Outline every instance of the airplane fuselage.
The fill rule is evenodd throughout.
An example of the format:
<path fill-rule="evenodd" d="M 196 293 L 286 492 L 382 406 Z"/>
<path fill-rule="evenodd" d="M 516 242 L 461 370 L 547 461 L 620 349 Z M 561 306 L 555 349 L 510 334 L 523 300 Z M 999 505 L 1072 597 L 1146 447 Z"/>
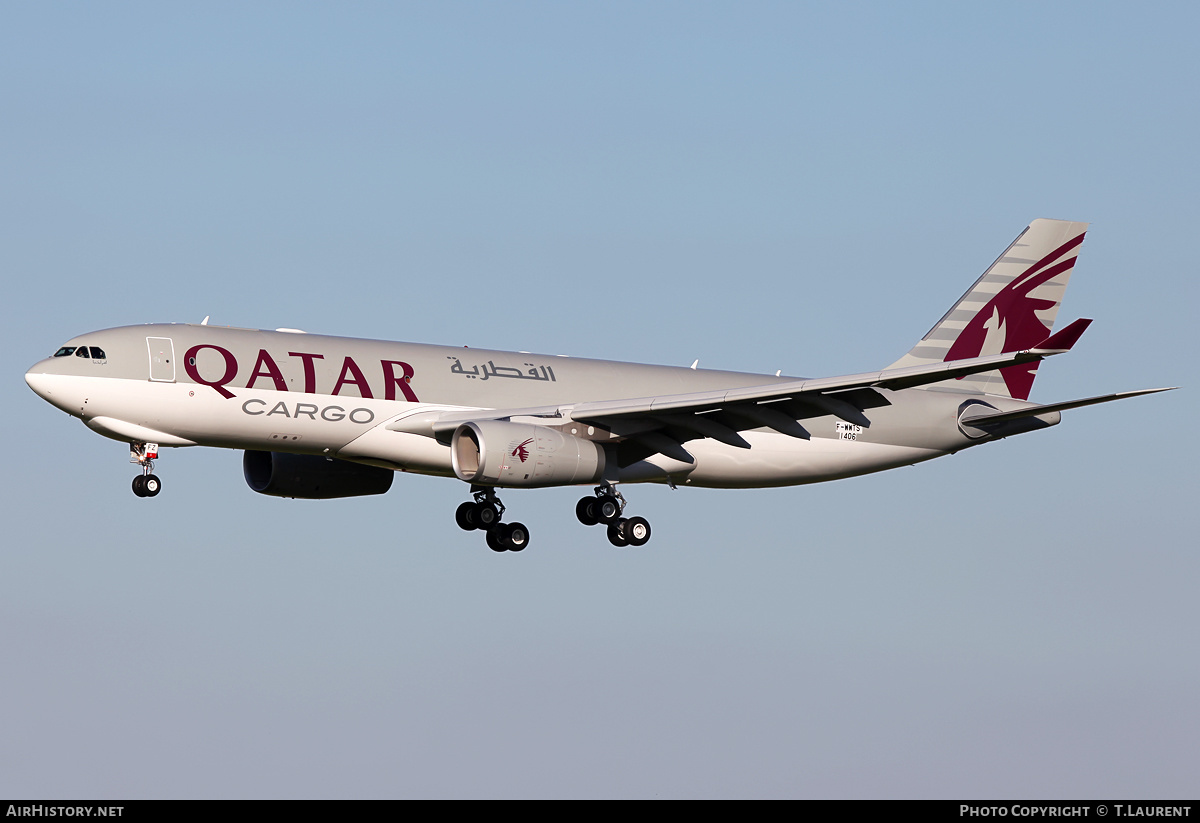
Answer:
<path fill-rule="evenodd" d="M 100 348 L 104 359 L 69 355 L 47 358 L 30 369 L 26 379 L 38 394 L 100 433 L 121 441 L 151 441 L 167 447 L 193 445 L 320 455 L 418 473 L 453 475 L 450 448 L 426 435 L 388 428 L 409 417 L 435 411 L 570 406 L 581 402 L 788 383 L 797 378 L 735 372 L 636 364 L 569 357 L 188 324 L 150 324 L 89 333 L 68 341 L 63 348 Z M 713 487 L 759 487 L 801 484 L 851 476 L 923 461 L 982 442 L 967 436 L 956 422 L 968 394 L 935 390 L 895 392 L 880 388 L 878 405 L 867 412 L 869 425 L 862 426 L 828 413 L 802 421 L 811 438 L 788 437 L 765 427 L 741 432 L 751 448 L 737 447 L 699 436 L 684 444 L 695 461 L 690 465 L 660 454 L 621 468 L 620 482 L 654 481 Z M 1005 411 L 1030 404 L 987 395 L 987 405 Z"/>
<path fill-rule="evenodd" d="M 1027 401 L 1041 360 L 1070 351 L 1092 320 L 1079 318 L 1054 332 L 1055 319 L 1087 228 L 1085 223 L 1035 219 L 909 351 L 885 369 L 814 379 L 626 363 L 561 356 L 324 336 L 285 329 L 270 331 L 188 324 L 157 324 L 109 329 L 79 336 L 30 369 L 25 378 L 36 393 L 103 435 L 129 444 L 131 460 L 143 469 L 131 486 L 137 497 L 155 497 L 163 486 L 153 470 L 159 447 L 210 446 L 244 450 L 243 472 L 250 489 L 266 495 L 312 499 L 381 494 L 390 488 L 397 471 L 454 477 L 469 485 L 471 498 L 454 512 L 458 527 L 482 531 L 494 551 L 522 551 L 530 541 L 525 524 L 506 521 L 496 489 L 593 485 L 576 504 L 576 517 L 584 526 L 604 525 L 614 546 L 645 545 L 651 526 L 643 516 L 625 516 L 626 501 L 617 484 L 647 482 L 722 488 L 787 486 L 838 479 L 909 465 L 1001 438 L 1055 425 L 1062 411 L 1162 391 L 1152 388 L 1039 405 Z"/>

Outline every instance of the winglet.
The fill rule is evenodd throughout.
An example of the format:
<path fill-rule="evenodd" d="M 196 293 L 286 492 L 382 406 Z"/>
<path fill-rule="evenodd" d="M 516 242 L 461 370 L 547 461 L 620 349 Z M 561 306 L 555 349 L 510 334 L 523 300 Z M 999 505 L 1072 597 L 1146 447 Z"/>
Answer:
<path fill-rule="evenodd" d="M 1053 354 L 1062 353 L 1070 350 L 1093 321 L 1089 319 L 1078 319 L 1056 333 L 1051 335 L 1031 349 L 1031 353 L 1042 354 Z"/>

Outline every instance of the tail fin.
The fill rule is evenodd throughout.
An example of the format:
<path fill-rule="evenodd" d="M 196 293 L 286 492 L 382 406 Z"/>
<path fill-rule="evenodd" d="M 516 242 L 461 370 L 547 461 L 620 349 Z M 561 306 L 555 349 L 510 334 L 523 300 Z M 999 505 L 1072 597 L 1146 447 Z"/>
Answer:
<path fill-rule="evenodd" d="M 1088 224 L 1036 218 L 912 350 L 889 368 L 923 365 L 1028 349 L 1037 345 L 1050 334 Z M 973 375 L 936 386 L 1028 399 L 1038 362 Z"/>

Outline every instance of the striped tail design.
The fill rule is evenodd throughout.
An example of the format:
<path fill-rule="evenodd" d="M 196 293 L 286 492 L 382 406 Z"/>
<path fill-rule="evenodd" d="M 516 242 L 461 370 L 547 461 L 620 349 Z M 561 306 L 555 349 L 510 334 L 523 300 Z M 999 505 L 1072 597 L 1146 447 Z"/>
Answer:
<path fill-rule="evenodd" d="M 1088 224 L 1039 218 L 1033 221 L 913 349 L 889 368 L 923 365 L 1028 349 L 1043 341 L 1051 332 Z M 1027 400 L 1032 387 L 1038 363 L 1013 366 L 934 385 L 944 388 L 993 394 Z"/>

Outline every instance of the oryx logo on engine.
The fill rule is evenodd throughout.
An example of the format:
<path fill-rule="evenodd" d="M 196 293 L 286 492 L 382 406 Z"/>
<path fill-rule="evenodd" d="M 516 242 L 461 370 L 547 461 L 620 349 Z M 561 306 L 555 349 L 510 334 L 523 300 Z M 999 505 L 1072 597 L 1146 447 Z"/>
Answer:
<path fill-rule="evenodd" d="M 529 452 L 527 447 L 533 442 L 534 438 L 528 438 L 511 449 L 510 455 L 516 457 L 523 463 L 529 459 Z"/>

